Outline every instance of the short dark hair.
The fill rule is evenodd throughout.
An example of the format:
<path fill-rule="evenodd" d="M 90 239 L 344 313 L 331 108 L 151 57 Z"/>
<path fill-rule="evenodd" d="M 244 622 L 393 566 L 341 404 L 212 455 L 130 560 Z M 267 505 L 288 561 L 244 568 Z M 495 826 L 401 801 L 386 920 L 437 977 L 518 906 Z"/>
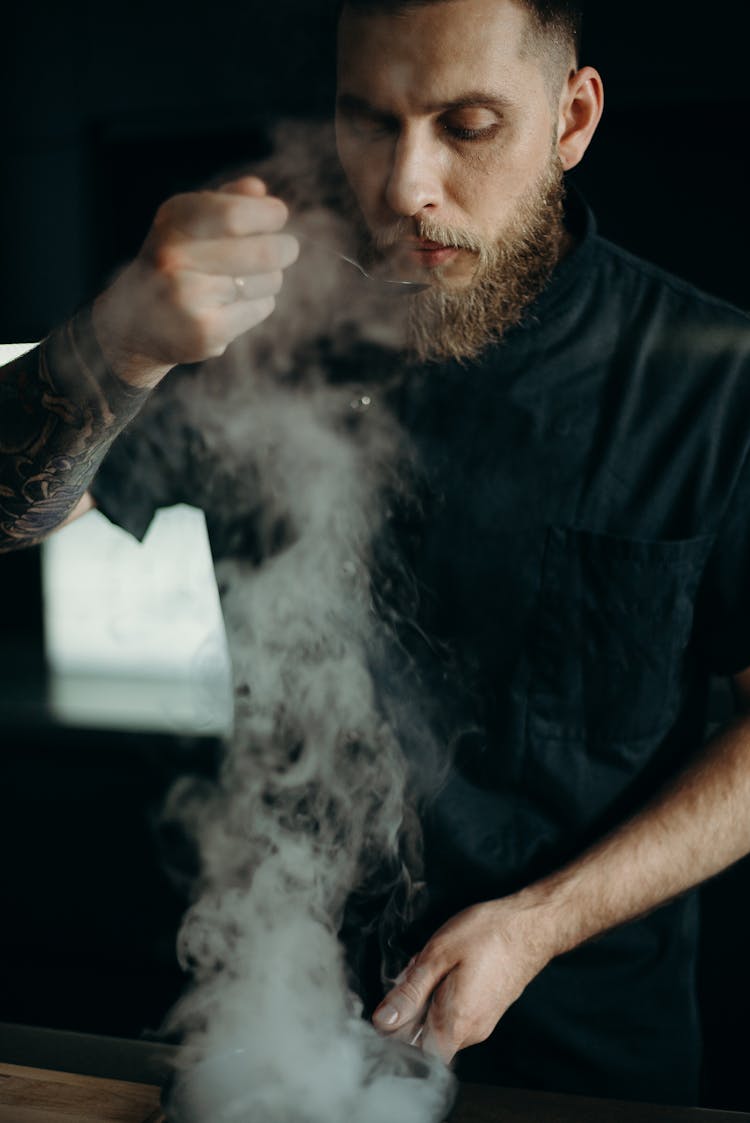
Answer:
<path fill-rule="evenodd" d="M 578 60 L 581 45 L 583 6 L 582 0 L 513 0 L 529 12 L 536 31 L 552 39 L 558 47 L 569 49 Z M 340 0 L 339 8 L 370 9 L 384 8 L 394 10 L 442 2 L 442 0 Z"/>
<path fill-rule="evenodd" d="M 529 12 L 538 29 L 543 32 L 552 32 L 558 35 L 562 40 L 566 40 L 572 48 L 576 58 L 580 55 L 583 15 L 583 4 L 574 0 L 518 0 Z"/>

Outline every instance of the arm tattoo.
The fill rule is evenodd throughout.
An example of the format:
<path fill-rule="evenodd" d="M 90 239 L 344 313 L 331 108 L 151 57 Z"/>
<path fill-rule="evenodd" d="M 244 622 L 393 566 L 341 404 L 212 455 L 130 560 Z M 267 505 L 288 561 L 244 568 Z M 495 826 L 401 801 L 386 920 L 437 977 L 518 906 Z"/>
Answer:
<path fill-rule="evenodd" d="M 0 369 L 0 553 L 42 541 L 72 511 L 87 488 L 110 445 L 145 402 L 150 391 L 128 386 L 110 371 L 100 351 L 91 324 L 90 311 L 87 307 L 32 351 Z"/>

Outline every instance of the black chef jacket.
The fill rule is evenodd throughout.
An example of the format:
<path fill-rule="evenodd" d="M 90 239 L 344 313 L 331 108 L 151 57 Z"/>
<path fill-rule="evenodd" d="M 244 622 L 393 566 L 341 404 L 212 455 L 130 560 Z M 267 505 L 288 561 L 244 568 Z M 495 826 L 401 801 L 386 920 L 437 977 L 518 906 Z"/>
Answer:
<path fill-rule="evenodd" d="M 420 595 L 420 635 L 425 636 L 425 681 L 432 685 L 441 733 L 454 741 L 455 759 L 447 781 L 425 815 L 427 878 L 432 901 L 415 943 L 461 907 L 512 891 L 559 866 L 634 810 L 677 771 L 702 741 L 709 676 L 732 674 L 750 665 L 750 327 L 748 317 L 603 240 L 587 207 L 573 194 L 567 220 L 578 241 L 522 324 L 473 363 L 433 365 L 405 379 L 393 402 L 415 445 L 424 490 L 423 521 L 408 550 Z M 654 1101 L 696 1102 L 700 1063 L 699 1030 L 694 987 L 697 902 L 690 896 L 554 961 L 527 989 L 487 1042 L 460 1055 L 459 1074 L 469 1079 Z M 204 506 L 216 556 L 243 539 L 215 520 L 199 437 L 170 405 L 166 387 L 105 460 L 92 492 L 107 516 L 142 537 L 156 508 L 182 500 Z M 449 668 L 435 654 L 435 639 L 452 652 Z"/>

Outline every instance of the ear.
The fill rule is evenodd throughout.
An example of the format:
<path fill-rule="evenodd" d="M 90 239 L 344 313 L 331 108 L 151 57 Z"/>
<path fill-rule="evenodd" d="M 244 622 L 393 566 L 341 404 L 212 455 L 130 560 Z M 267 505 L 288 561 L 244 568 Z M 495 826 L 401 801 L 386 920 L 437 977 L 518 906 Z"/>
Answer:
<path fill-rule="evenodd" d="M 580 162 L 586 151 L 601 118 L 604 104 L 603 82 L 598 72 L 590 67 L 585 67 L 570 74 L 563 88 L 560 101 L 558 124 L 558 151 L 563 168 L 568 171 Z"/>

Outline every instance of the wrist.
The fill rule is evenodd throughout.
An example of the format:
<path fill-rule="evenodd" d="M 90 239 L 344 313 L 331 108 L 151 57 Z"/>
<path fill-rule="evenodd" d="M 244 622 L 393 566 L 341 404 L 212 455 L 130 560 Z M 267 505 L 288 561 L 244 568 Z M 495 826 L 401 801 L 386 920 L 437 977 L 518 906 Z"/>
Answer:
<path fill-rule="evenodd" d="M 53 331 L 41 344 L 42 364 L 56 396 L 69 402 L 73 411 L 69 424 L 85 428 L 93 447 L 96 442 L 95 432 L 107 440 L 132 420 L 144 404 L 151 391 L 124 382 L 110 369 L 93 329 L 91 305 L 83 305 L 69 321 Z"/>
<path fill-rule="evenodd" d="M 91 324 L 99 348 L 111 372 L 125 384 L 135 389 L 149 390 L 154 388 L 174 366 L 145 353 L 131 342 L 132 334 L 123 330 L 123 314 L 111 289 L 107 290 L 94 300 L 91 310 Z"/>
<path fill-rule="evenodd" d="M 532 884 L 506 900 L 513 903 L 520 935 L 525 944 L 544 965 L 558 956 L 574 948 L 586 938 L 578 912 L 575 897 L 569 894 L 565 883 L 554 878 L 549 878 Z"/>

